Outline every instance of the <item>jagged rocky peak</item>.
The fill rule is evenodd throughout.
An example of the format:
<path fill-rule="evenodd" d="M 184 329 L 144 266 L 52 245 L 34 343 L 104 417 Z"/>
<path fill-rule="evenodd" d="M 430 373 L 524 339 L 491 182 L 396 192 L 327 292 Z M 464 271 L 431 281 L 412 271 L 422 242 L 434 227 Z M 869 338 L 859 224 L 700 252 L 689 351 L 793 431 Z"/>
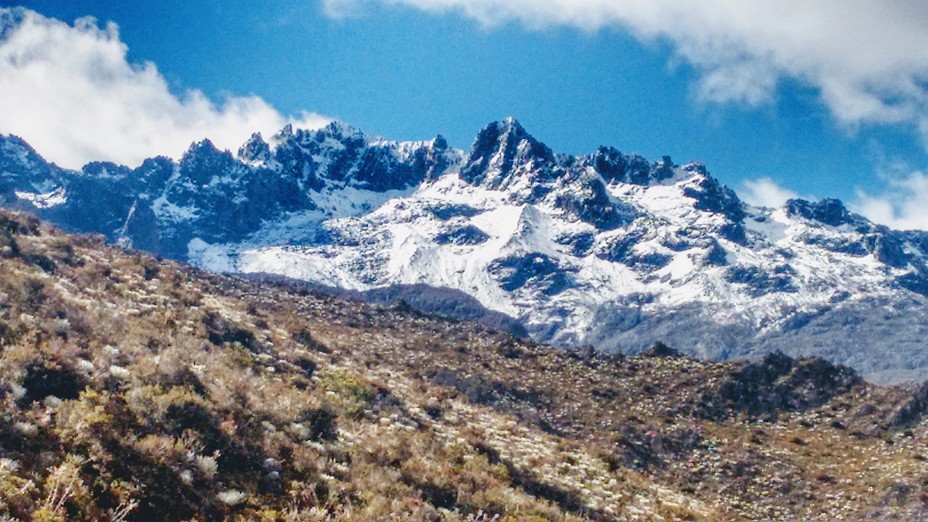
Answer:
<path fill-rule="evenodd" d="M 4 135 L 0 134 L 0 153 L 2 153 L 4 157 L 9 157 L 14 155 L 21 156 L 33 155 L 38 156 L 38 153 L 23 139 L 15 135 Z"/>
<path fill-rule="evenodd" d="M 827 198 L 817 202 L 812 202 L 801 199 L 791 199 L 787 201 L 786 206 L 787 214 L 792 217 L 800 217 L 831 226 L 840 226 L 846 224 L 853 224 L 865 221 L 862 217 L 851 214 L 840 200 Z"/>
<path fill-rule="evenodd" d="M 637 214 L 633 207 L 610 196 L 609 192 L 601 179 L 593 173 L 581 172 L 575 176 L 571 176 L 569 181 L 562 177 L 567 182 L 561 190 L 556 190 L 554 196 L 554 206 L 562 210 L 568 218 L 574 221 L 581 221 L 592 225 L 599 230 L 611 230 L 631 223 Z"/>
<path fill-rule="evenodd" d="M 410 142 L 401 144 L 402 152 L 408 159 L 407 161 L 411 162 L 413 170 L 424 174 L 423 179 L 430 180 L 436 179 L 447 172 L 452 168 L 460 165 L 461 157 L 461 151 L 450 147 L 446 139 L 440 134 L 430 141 L 421 143 Z"/>
<path fill-rule="evenodd" d="M 701 177 L 691 186 L 684 189 L 684 195 L 697 200 L 695 205 L 698 209 L 722 214 L 734 221 L 741 221 L 745 216 L 744 205 L 735 192 L 711 176 Z"/>
<path fill-rule="evenodd" d="M 128 167 L 110 162 L 104 162 L 97 161 L 86 164 L 81 170 L 82 175 L 98 178 L 123 178 L 129 175 L 131 171 Z"/>
<path fill-rule="evenodd" d="M 41 181 L 40 178 L 46 178 L 51 174 L 52 166 L 47 162 L 26 142 L 20 137 L 13 135 L 0 135 L 0 184 L 4 178 L 8 183 L 13 182 L 13 178 L 22 178 L 17 181 L 24 183 L 33 180 Z M 17 184 L 17 188 L 25 188 Z"/>
<path fill-rule="evenodd" d="M 693 199 L 695 208 L 720 215 L 726 217 L 726 223 L 716 231 L 723 237 L 737 243 L 743 243 L 747 240 L 744 225 L 744 220 L 746 216 L 745 206 L 735 192 L 710 175 L 701 164 L 691 164 L 684 167 L 684 171 L 694 174 L 692 184 L 684 188 L 683 195 Z"/>
<path fill-rule="evenodd" d="M 554 155 L 550 148 L 530 135 L 518 121 L 511 117 L 502 121 L 489 124 L 479 132 L 462 169 L 461 175 L 464 180 L 476 185 L 484 185 L 492 189 L 504 188 L 512 183 L 514 177 L 521 173 L 540 175 L 542 181 L 551 179 L 551 175 L 558 169 Z"/>
<path fill-rule="evenodd" d="M 179 168 L 181 176 L 187 178 L 196 183 L 206 185 L 214 176 L 218 176 L 228 171 L 234 163 L 234 159 L 229 151 L 220 151 L 208 138 L 198 142 L 193 143 L 179 162 Z"/>
<path fill-rule="evenodd" d="M 347 186 L 379 192 L 405 189 L 442 174 L 450 164 L 447 142 L 440 136 L 431 141 L 402 143 L 369 137 L 355 127 L 339 122 L 333 122 L 318 130 L 294 130 L 289 125 L 274 137 L 273 159 L 276 167 L 287 177 L 299 181 L 304 188 L 319 192 L 327 187 Z"/>
<path fill-rule="evenodd" d="M 356 149 L 371 145 L 375 140 L 370 139 L 358 128 L 342 122 L 334 121 L 321 128 L 315 129 L 294 129 L 291 124 L 287 124 L 270 140 L 276 150 L 282 148 L 295 148 L 305 152 L 317 152 L 329 149 L 342 150 L 343 148 Z M 256 139 L 254 134 L 249 142 Z M 257 142 L 255 146 L 262 147 Z"/>
<path fill-rule="evenodd" d="M 295 147 L 306 149 L 322 146 L 339 148 L 343 146 L 351 148 L 357 148 L 365 146 L 369 141 L 363 132 L 358 128 L 342 122 L 333 121 L 320 129 L 294 129 L 291 124 L 285 125 L 282 130 L 273 137 L 273 141 L 280 147 Z"/>
<path fill-rule="evenodd" d="M 191 156 L 206 154 L 220 154 L 221 152 L 212 142 L 209 138 L 205 138 L 202 140 L 193 142 L 185 153 L 184 155 L 184 159 Z"/>
<path fill-rule="evenodd" d="M 287 123 L 276 135 L 275 133 L 274 139 L 277 140 L 285 139 L 289 136 L 292 136 L 294 133 L 292 124 Z"/>
<path fill-rule="evenodd" d="M 170 158 L 163 156 L 157 156 L 157 157 L 145 159 L 141 165 L 135 169 L 129 179 L 137 185 L 137 190 L 144 192 L 148 190 L 158 190 L 162 188 L 166 182 L 174 172 L 175 164 Z"/>
<path fill-rule="evenodd" d="M 294 148 L 306 151 L 323 147 L 334 147 L 339 149 L 345 146 L 352 146 L 357 147 L 365 145 L 368 141 L 361 130 L 341 122 L 334 121 L 321 128 L 315 129 L 294 129 L 293 124 L 287 124 L 269 140 L 275 153 L 279 148 Z M 255 136 L 253 135 L 250 141 L 254 140 Z"/>
<path fill-rule="evenodd" d="M 708 170 L 704 164 L 697 162 L 690 162 L 679 167 L 679 169 L 691 177 L 698 177 L 705 178 L 710 177 Z"/>
<path fill-rule="evenodd" d="M 639 185 L 646 185 L 673 177 L 676 166 L 669 156 L 663 156 L 661 160 L 650 164 L 645 158 L 637 154 L 625 155 L 615 148 L 603 146 L 594 153 L 586 158 L 586 162 L 609 183 L 627 183 Z"/>
<path fill-rule="evenodd" d="M 674 176 L 674 171 L 677 167 L 673 162 L 670 156 L 664 155 L 661 159 L 650 166 L 649 176 L 653 182 L 671 178 Z"/>
<path fill-rule="evenodd" d="M 260 133 L 253 133 L 251 137 L 240 147 L 237 154 L 239 159 L 246 163 L 255 164 L 263 164 L 268 162 L 271 158 L 271 152 L 269 144 L 265 141 Z"/>
<path fill-rule="evenodd" d="M 220 150 L 208 138 L 192 143 L 180 160 L 179 164 L 182 168 L 186 165 L 200 162 L 217 160 L 220 158 L 232 158 L 231 153 L 227 150 Z"/>
<path fill-rule="evenodd" d="M 364 140 L 365 134 L 358 128 L 343 122 L 337 121 L 332 121 L 318 132 L 321 134 L 331 136 L 338 139 L 359 139 Z"/>
<path fill-rule="evenodd" d="M 442 152 L 448 150 L 449 145 L 445 137 L 439 134 L 432 140 L 432 149 L 438 152 Z"/>

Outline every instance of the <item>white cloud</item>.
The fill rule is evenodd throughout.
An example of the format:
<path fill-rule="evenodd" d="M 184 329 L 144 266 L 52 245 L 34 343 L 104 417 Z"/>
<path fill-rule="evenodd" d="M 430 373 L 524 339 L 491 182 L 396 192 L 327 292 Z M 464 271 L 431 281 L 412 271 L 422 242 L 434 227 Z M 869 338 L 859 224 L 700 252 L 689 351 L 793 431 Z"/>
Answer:
<path fill-rule="evenodd" d="M 357 13 L 375 3 L 407 6 L 435 13 L 456 12 L 492 27 L 515 21 L 533 29 L 562 24 L 593 32 L 607 27 L 628 31 L 643 40 L 662 40 L 672 42 L 677 56 L 692 64 L 702 75 L 697 91 L 708 101 L 759 104 L 773 97 L 778 82 L 786 77 L 817 89 L 838 122 L 852 127 L 864 123 L 889 123 L 914 125 L 928 140 L 928 4 L 922 0 L 752 0 L 714 0 L 692 1 L 666 0 L 323 0 L 327 13 Z"/>
<path fill-rule="evenodd" d="M 850 209 L 865 216 L 872 221 L 898 229 L 911 229 L 928 230 L 928 174 L 918 171 L 888 179 L 888 189 L 881 194 L 875 195 L 858 190 L 856 199 L 848 204 Z"/>
<path fill-rule="evenodd" d="M 749 204 L 760 207 L 777 208 L 785 204 L 787 200 L 799 197 L 795 192 L 780 186 L 770 178 L 765 177 L 757 179 L 744 181 L 742 188 L 739 192 L 740 197 Z"/>
<path fill-rule="evenodd" d="M 175 96 L 153 63 L 131 64 L 126 59 L 127 46 L 120 40 L 117 27 L 112 22 L 101 29 L 93 19 L 79 19 L 73 26 L 21 9 L 0 9 L 0 133 L 20 135 L 47 159 L 66 167 L 77 168 L 92 160 L 106 160 L 133 165 L 152 155 L 180 156 L 193 141 L 208 138 L 221 148 L 237 149 L 253 132 L 274 133 L 290 122 L 299 127 L 319 127 L 329 120 L 316 114 L 304 113 L 295 117 L 285 117 L 258 96 L 228 96 L 219 104 L 212 103 L 200 90 L 188 90 Z"/>

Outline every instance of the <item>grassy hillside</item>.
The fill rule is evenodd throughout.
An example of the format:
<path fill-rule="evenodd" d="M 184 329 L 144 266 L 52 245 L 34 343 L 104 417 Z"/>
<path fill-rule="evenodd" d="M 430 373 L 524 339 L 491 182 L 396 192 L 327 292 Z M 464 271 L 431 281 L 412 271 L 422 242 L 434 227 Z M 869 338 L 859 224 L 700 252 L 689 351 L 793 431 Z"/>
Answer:
<path fill-rule="evenodd" d="M 588 352 L 569 353 L 522 341 L 475 326 L 337 299 L 279 285 L 223 277 L 105 246 L 99 237 L 63 235 L 27 216 L 0 212 L 0 520 L 622 520 L 814 520 L 865 519 L 919 520 L 928 516 L 928 428 L 922 418 L 928 403 L 928 387 L 875 388 L 850 371 L 816 359 L 796 360 L 775 354 L 754 363 L 707 363 L 686 358 L 661 345 L 638 357 L 603 356 Z"/>

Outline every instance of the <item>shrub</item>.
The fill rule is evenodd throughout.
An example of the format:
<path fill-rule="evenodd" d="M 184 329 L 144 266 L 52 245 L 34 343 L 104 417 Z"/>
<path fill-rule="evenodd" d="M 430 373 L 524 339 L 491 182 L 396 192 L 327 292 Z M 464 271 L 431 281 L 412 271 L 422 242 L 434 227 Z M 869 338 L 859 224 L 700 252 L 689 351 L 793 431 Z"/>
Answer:
<path fill-rule="evenodd" d="M 55 361 L 44 362 L 40 361 L 34 361 L 28 365 L 21 383 L 26 392 L 18 402 L 21 407 L 25 407 L 34 402 L 43 400 L 47 397 L 52 396 L 62 399 L 76 399 L 85 386 L 84 378 L 71 368 Z"/>

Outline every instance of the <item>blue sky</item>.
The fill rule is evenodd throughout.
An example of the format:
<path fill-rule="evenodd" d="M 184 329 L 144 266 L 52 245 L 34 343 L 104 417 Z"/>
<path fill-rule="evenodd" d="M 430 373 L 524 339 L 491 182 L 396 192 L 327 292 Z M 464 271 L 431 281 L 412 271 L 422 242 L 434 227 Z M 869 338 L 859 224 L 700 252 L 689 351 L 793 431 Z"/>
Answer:
<path fill-rule="evenodd" d="M 483 124 L 512 115 L 557 152 L 586 154 L 603 144 L 656 159 L 667 153 L 678 162 L 703 161 L 714 175 L 754 201 L 775 203 L 785 196 L 839 197 L 872 218 L 894 226 L 928 228 L 926 160 L 928 125 L 928 11 L 917 2 L 819 2 L 815 8 L 802 8 L 806 3 L 757 1 L 755 8 L 724 0 L 708 0 L 681 7 L 668 0 L 327 0 L 249 2 L 240 0 L 129 2 L 62 0 L 19 3 L 42 16 L 28 24 L 33 38 L 0 40 L 1 82 L 0 132 L 22 135 L 44 155 L 72 168 L 91 156 L 131 163 L 151 154 L 178 155 L 194 139 L 208 137 L 232 149 L 253 129 L 269 133 L 291 118 L 314 126 L 332 117 L 390 139 L 427 139 L 439 133 L 465 149 Z M 70 106 L 86 109 L 60 122 L 58 114 Z M 76 18 L 94 16 L 96 23 L 75 26 Z M 22 55 L 45 67 L 25 68 Z M 801 13 L 787 20 L 782 11 Z"/>

